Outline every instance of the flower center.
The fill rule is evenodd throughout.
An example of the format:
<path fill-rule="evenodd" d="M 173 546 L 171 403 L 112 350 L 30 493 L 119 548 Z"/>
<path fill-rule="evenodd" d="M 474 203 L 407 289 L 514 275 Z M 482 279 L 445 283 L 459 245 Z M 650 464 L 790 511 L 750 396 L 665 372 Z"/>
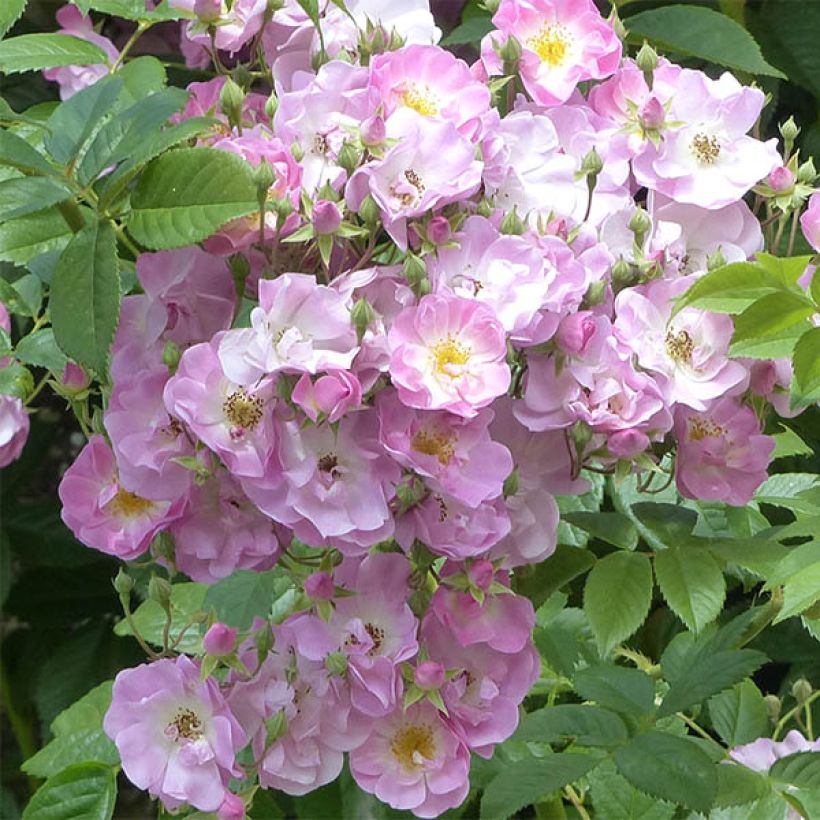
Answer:
<path fill-rule="evenodd" d="M 454 454 L 454 442 L 455 436 L 444 432 L 437 432 L 422 430 L 418 430 L 412 438 L 411 446 L 413 450 L 431 456 L 435 456 L 442 465 L 447 465 L 450 461 Z"/>
<path fill-rule="evenodd" d="M 201 738 L 203 734 L 202 722 L 196 713 L 190 709 L 180 709 L 173 720 L 166 727 L 165 734 L 178 743 L 181 739 L 191 741 L 195 741 Z"/>
<path fill-rule="evenodd" d="M 153 508 L 154 502 L 120 488 L 117 493 L 105 506 L 106 511 L 117 517 L 130 519 L 139 517 Z"/>
<path fill-rule="evenodd" d="M 538 55 L 541 60 L 553 68 L 560 65 L 565 59 L 572 40 L 570 33 L 562 24 L 544 24 L 536 34 L 528 38 L 526 42 L 527 47 Z"/>
<path fill-rule="evenodd" d="M 319 155 L 327 155 L 330 149 L 329 141 L 326 135 L 317 132 L 313 137 L 312 152 Z"/>
<path fill-rule="evenodd" d="M 685 330 L 681 330 L 676 334 L 671 330 L 667 332 L 665 340 L 665 349 L 668 356 L 675 361 L 679 363 L 691 363 L 692 356 L 694 351 L 694 342 L 690 334 Z"/>
<path fill-rule="evenodd" d="M 412 85 L 402 93 L 400 98 L 403 105 L 412 109 L 423 116 L 430 117 L 438 116 L 440 112 L 435 96 L 426 85 Z"/>
<path fill-rule="evenodd" d="M 716 137 L 701 132 L 695 135 L 690 144 L 690 148 L 696 159 L 701 163 L 707 165 L 713 164 L 719 157 L 721 150 L 720 145 Z"/>
<path fill-rule="evenodd" d="M 223 403 L 223 411 L 227 419 L 239 435 L 244 432 L 253 430 L 261 420 L 263 411 L 263 400 L 258 396 L 249 394 L 246 390 L 239 388 L 228 396 Z"/>
<path fill-rule="evenodd" d="M 317 464 L 319 470 L 330 475 L 335 478 L 338 473 L 338 460 L 336 454 L 332 453 L 324 454 L 318 461 Z"/>
<path fill-rule="evenodd" d="M 391 740 L 390 747 L 391 752 L 405 770 L 412 772 L 422 767 L 426 760 L 432 760 L 436 753 L 435 743 L 432 726 L 426 724 L 410 724 L 402 727 L 396 732 Z"/>
<path fill-rule="evenodd" d="M 710 419 L 701 417 L 695 417 L 688 420 L 688 436 L 690 441 L 701 441 L 705 438 L 723 436 L 727 430 Z"/>
<path fill-rule="evenodd" d="M 373 656 L 379 654 L 384 641 L 385 635 L 384 629 L 369 622 L 364 624 L 364 628 L 373 642 L 373 647 L 367 652 L 368 656 Z"/>
<path fill-rule="evenodd" d="M 452 378 L 458 375 L 455 369 L 466 364 L 469 360 L 471 353 L 471 348 L 455 340 L 452 336 L 448 336 L 446 340 L 437 343 L 432 349 L 435 360 L 435 369 L 438 374 Z"/>

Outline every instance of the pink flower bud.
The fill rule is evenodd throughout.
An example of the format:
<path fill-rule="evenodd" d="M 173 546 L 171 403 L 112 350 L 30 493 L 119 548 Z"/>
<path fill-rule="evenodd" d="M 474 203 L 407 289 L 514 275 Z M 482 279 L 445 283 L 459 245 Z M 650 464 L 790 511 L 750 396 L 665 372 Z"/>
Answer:
<path fill-rule="evenodd" d="M 590 311 L 582 311 L 566 317 L 561 323 L 556 334 L 556 341 L 563 350 L 572 354 L 579 354 L 583 352 L 596 331 L 596 326 Z"/>
<path fill-rule="evenodd" d="M 646 450 L 650 446 L 650 441 L 646 434 L 639 430 L 635 429 L 627 429 L 614 432 L 608 437 L 607 444 L 609 450 L 611 454 L 619 458 L 631 458 Z"/>
<path fill-rule="evenodd" d="M 553 220 L 547 225 L 546 232 L 549 235 L 553 235 L 565 240 L 568 238 L 569 228 L 566 218 L 560 217 Z"/>
<path fill-rule="evenodd" d="M 208 630 L 203 638 L 203 647 L 208 654 L 219 656 L 223 656 L 229 654 L 233 651 L 237 635 L 237 630 L 226 625 L 220 622 L 215 622 Z"/>
<path fill-rule="evenodd" d="M 473 562 L 467 571 L 468 578 L 473 585 L 479 589 L 485 591 L 489 588 L 493 581 L 495 573 L 494 567 L 490 561 L 485 559 L 480 559 Z"/>
<path fill-rule="evenodd" d="M 775 193 L 785 193 L 793 188 L 795 181 L 795 175 L 787 166 L 781 166 L 774 169 L 770 174 L 768 178 L 768 182 L 770 186 Z"/>
<path fill-rule="evenodd" d="M 451 235 L 451 229 L 449 221 L 445 216 L 436 216 L 427 224 L 427 235 L 429 240 L 436 245 L 442 245 L 450 239 Z"/>
<path fill-rule="evenodd" d="M 665 113 L 663 105 L 657 98 L 653 96 L 646 101 L 640 110 L 639 115 L 640 121 L 644 128 L 649 129 L 658 129 L 663 125 L 665 117 Z"/>
<path fill-rule="evenodd" d="M 220 18 L 222 9 L 221 6 L 221 0 L 195 0 L 194 5 L 194 11 L 199 21 L 207 24 L 216 22 Z"/>
<path fill-rule="evenodd" d="M 372 116 L 363 121 L 360 127 L 360 135 L 362 143 L 366 146 L 376 146 L 382 144 L 386 137 L 386 129 L 384 119 L 379 116 Z"/>
<path fill-rule="evenodd" d="M 226 793 L 224 800 L 217 812 L 218 820 L 242 820 L 246 817 L 244 801 L 238 796 L 231 793 Z"/>
<path fill-rule="evenodd" d="M 332 234 L 338 229 L 342 221 L 342 215 L 336 203 L 326 200 L 320 200 L 314 204 L 312 219 L 312 224 L 315 231 L 318 235 Z"/>
<path fill-rule="evenodd" d="M 307 577 L 304 582 L 304 591 L 311 599 L 318 600 L 329 600 L 333 598 L 334 592 L 334 585 L 333 580 L 330 574 L 322 571 L 318 571 Z"/>
<path fill-rule="evenodd" d="M 319 413 L 325 414 L 330 422 L 334 422 L 341 418 L 348 410 L 361 404 L 362 396 L 362 387 L 357 377 L 352 373 L 340 370 L 330 372 L 318 378 L 314 383 L 308 374 L 302 376 L 292 392 L 291 398 L 314 423 L 318 418 Z"/>
<path fill-rule="evenodd" d="M 420 689 L 427 690 L 439 689 L 445 683 L 445 669 L 443 665 L 434 661 L 429 660 L 421 662 L 417 665 L 414 671 L 414 682 Z"/>
<path fill-rule="evenodd" d="M 750 388 L 753 393 L 763 396 L 768 396 L 773 390 L 777 380 L 776 364 L 772 361 L 754 361 L 750 369 Z"/>
<path fill-rule="evenodd" d="M 78 365 L 70 362 L 65 365 L 61 378 L 61 384 L 70 390 L 79 392 L 87 388 L 90 383 L 90 376 Z"/>

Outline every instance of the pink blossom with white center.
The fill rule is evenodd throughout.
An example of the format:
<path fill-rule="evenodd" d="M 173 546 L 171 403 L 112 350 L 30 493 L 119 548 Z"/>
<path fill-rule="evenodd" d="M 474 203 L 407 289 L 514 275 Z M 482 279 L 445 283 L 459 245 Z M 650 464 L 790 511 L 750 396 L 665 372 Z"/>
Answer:
<path fill-rule="evenodd" d="M 760 424 L 754 411 L 730 396 L 719 400 L 702 413 L 683 407 L 678 408 L 675 415 L 675 432 L 678 442 L 675 477 L 679 492 L 688 498 L 722 501 L 730 505 L 741 506 L 749 502 L 757 488 L 767 478 L 767 470 L 775 444 L 774 439 L 762 434 Z"/>
<path fill-rule="evenodd" d="M 537 312 L 544 302 L 549 289 L 548 270 L 540 253 L 523 238 L 516 236 L 502 236 L 489 220 L 479 216 L 473 216 L 468 218 L 455 238 L 458 248 L 441 248 L 431 266 L 430 277 L 436 291 L 451 292 L 460 297 L 477 299 L 491 307 L 507 333 L 514 339 L 530 326 Z"/>
<path fill-rule="evenodd" d="M 27 441 L 30 425 L 29 418 L 21 399 L 15 396 L 2 394 L 0 398 L 0 468 L 7 466 L 19 458 Z"/>
<path fill-rule="evenodd" d="M 803 234 L 806 240 L 815 251 L 820 251 L 820 196 L 816 193 L 809 198 L 808 205 L 806 209 L 800 218 L 800 223 Z"/>
<path fill-rule="evenodd" d="M 171 501 L 189 492 L 194 474 L 173 460 L 180 457 L 194 456 L 194 446 L 180 422 L 169 414 L 163 402 L 163 391 L 169 378 L 167 368 L 137 371 L 130 379 L 115 379 L 108 405 L 104 414 L 104 423 L 111 440 L 118 466 L 120 482 L 125 489 L 145 498 Z"/>
<path fill-rule="evenodd" d="M 482 143 L 482 149 L 485 160 L 483 179 L 487 195 L 492 197 L 495 204 L 505 212 L 515 209 L 523 219 L 532 214 L 534 220 L 540 214 L 546 218 L 552 211 L 571 212 L 576 205 L 577 191 L 575 176 L 576 160 L 560 150 L 559 139 L 554 124 L 547 116 L 521 109 L 499 120 L 496 113 L 488 125 Z"/>
<path fill-rule="evenodd" d="M 478 301 L 439 294 L 431 294 L 422 298 L 417 306 L 405 309 L 394 321 L 387 337 L 391 352 L 390 374 L 401 401 L 408 406 L 423 409 L 443 409 L 467 418 L 474 417 L 478 411 L 506 392 L 510 381 L 510 372 L 506 360 L 506 342 L 503 328 L 491 309 Z"/>
<path fill-rule="evenodd" d="M 653 141 L 657 141 L 664 129 L 673 125 L 667 122 L 667 110 L 676 90 L 681 68 L 660 57 L 654 71 L 652 89 L 648 87 L 644 74 L 631 59 L 624 60 L 614 76 L 591 88 L 588 97 L 589 105 L 599 114 L 614 122 L 626 137 L 630 152 L 634 155 L 642 153 Z"/>
<path fill-rule="evenodd" d="M 125 490 L 119 482 L 113 453 L 102 436 L 93 435 L 63 476 L 57 491 L 62 504 L 61 518 L 79 541 L 90 547 L 125 560 L 131 560 L 143 554 L 156 534 L 183 513 L 187 498 L 181 497 L 172 502 L 147 499 Z"/>
<path fill-rule="evenodd" d="M 423 622 L 421 633 L 423 642 L 431 658 L 440 662 L 443 667 L 457 672 L 440 689 L 450 717 L 459 728 L 468 746 L 483 757 L 491 757 L 496 743 L 502 742 L 512 735 L 518 725 L 520 704 L 539 676 L 541 667 L 540 656 L 530 641 L 518 653 L 503 653 L 492 650 L 485 644 L 475 644 L 465 647 L 455 640 L 435 619 L 428 615 Z"/>
<path fill-rule="evenodd" d="M 428 611 L 428 618 L 441 622 L 435 626 L 448 630 L 463 647 L 475 644 L 487 644 L 490 648 L 506 654 L 520 652 L 530 643 L 535 617 L 533 606 L 529 599 L 511 592 L 486 593 L 481 604 L 468 592 L 463 592 L 447 585 L 446 578 L 459 570 L 459 565 L 449 562 L 439 571 L 442 582 L 434 593 Z M 493 581 L 509 586 L 509 573 L 505 570 L 497 570 L 484 585 L 487 591 Z"/>
<path fill-rule="evenodd" d="M 490 107 L 490 92 L 486 85 L 475 80 L 464 62 L 438 46 L 408 45 L 394 51 L 389 51 L 374 58 L 370 65 L 370 102 L 374 109 L 383 106 L 388 137 L 401 137 L 406 126 L 406 118 L 391 116 L 397 112 L 411 112 L 416 116 L 438 120 L 449 120 L 465 138 L 475 141 L 479 135 L 482 119 Z"/>
<path fill-rule="evenodd" d="M 516 37 L 522 49 L 518 70 L 526 90 L 536 103 L 547 106 L 560 105 L 569 99 L 579 82 L 591 79 L 602 79 L 614 73 L 620 63 L 622 46 L 611 25 L 603 18 L 592 0 L 502 0 L 492 20 L 498 31 L 487 35 L 481 43 L 481 58 L 489 75 L 504 73 L 495 47 L 503 45 L 511 35 Z"/>
<path fill-rule="evenodd" d="M 408 553 L 416 540 L 426 545 L 432 552 L 457 560 L 483 555 L 510 532 L 510 520 L 503 500 L 498 498 L 480 503 L 477 507 L 470 507 L 455 499 L 433 491 L 421 502 L 413 507 L 396 521 L 395 539 Z"/>
<path fill-rule="evenodd" d="M 125 774 L 132 783 L 161 800 L 166 809 L 174 810 L 186 802 L 202 811 L 217 811 L 226 797 L 228 780 L 242 775 L 234 756 L 247 743 L 247 737 L 229 708 L 214 678 L 200 680 L 200 666 L 184 655 L 172 659 L 163 659 L 119 672 L 114 682 L 111 704 L 104 718 L 103 729 L 117 746 Z"/>
<path fill-rule="evenodd" d="M 451 723 L 430 704 L 422 701 L 404 710 L 399 708 L 389 715 L 372 722 L 370 734 L 362 745 L 351 752 L 349 757 L 351 774 L 360 788 L 396 809 L 410 810 L 418 817 L 432 818 L 461 804 L 469 792 L 469 751 Z"/>
<path fill-rule="evenodd" d="M 346 370 L 332 370 L 312 381 L 308 374 L 303 374 L 293 389 L 290 399 L 300 407 L 313 422 L 317 422 L 320 413 L 324 415 L 329 423 L 334 423 L 348 412 L 360 406 L 362 401 L 362 387 L 356 375 Z"/>
<path fill-rule="evenodd" d="M 775 741 L 769 738 L 759 738 L 753 742 L 734 747 L 729 750 L 729 756 L 735 761 L 755 771 L 762 772 L 768 771 L 778 759 L 800 752 L 820 752 L 820 740 L 811 741 L 807 739 L 797 730 L 792 729 L 786 734 L 782 741 Z"/>
<path fill-rule="evenodd" d="M 513 469 L 512 459 L 507 448 L 491 439 L 487 429 L 494 416 L 490 409 L 481 410 L 473 419 L 466 419 L 444 411 L 420 411 L 409 408 L 401 402 L 395 392 L 388 389 L 379 393 L 376 400 L 380 426 L 380 440 L 387 451 L 398 463 L 426 478 L 428 486 L 434 490 L 451 496 L 472 507 L 501 494 L 504 482 Z"/>
<path fill-rule="evenodd" d="M 400 476 L 400 467 L 387 456 L 378 441 L 378 424 L 375 410 L 370 409 L 351 414 L 342 418 L 335 430 L 329 425 L 305 427 L 301 418 L 278 422 L 278 445 L 272 462 L 264 478 L 243 481 L 243 488 L 258 507 L 273 519 L 292 528 L 299 539 L 314 546 L 321 546 L 327 540 L 341 550 L 357 555 L 393 534 L 393 517 L 388 505 Z"/>
<path fill-rule="evenodd" d="M 193 434 L 218 455 L 232 473 L 240 477 L 262 477 L 274 442 L 272 415 L 273 397 L 273 383 L 265 379 L 250 385 L 242 385 L 230 379 L 222 368 L 218 354 L 220 342 L 228 332 L 217 334 L 210 343 L 199 344 L 187 349 L 182 356 L 176 373 L 168 382 L 164 391 L 164 403 L 169 414 L 184 423 Z"/>
<path fill-rule="evenodd" d="M 339 61 L 331 61 L 322 66 L 316 74 L 301 72 L 294 77 L 293 89 L 280 95 L 278 108 L 274 117 L 275 133 L 286 145 L 297 144 L 304 154 L 300 162 L 303 187 L 311 194 L 328 182 L 335 190 L 340 190 L 348 174 L 337 162 L 339 152 L 345 142 L 351 140 L 360 124 L 367 118 L 371 111 L 367 86 L 369 73 L 366 69 Z"/>
<path fill-rule="evenodd" d="M 671 318 L 673 300 L 692 284 L 694 277 L 688 276 L 671 281 L 657 280 L 646 285 L 624 290 L 618 296 L 615 303 L 616 312 L 615 331 L 623 345 L 635 354 L 639 366 L 653 373 L 669 405 L 682 403 L 697 410 L 705 410 L 711 401 L 730 392 L 742 392 L 749 375 L 741 363 L 727 359 L 727 353 L 733 331 L 733 324 L 730 317 L 692 308 L 685 308 Z"/>
<path fill-rule="evenodd" d="M 119 55 L 119 51 L 110 40 L 96 32 L 91 18 L 74 5 L 64 4 L 56 11 L 56 19 L 60 26 L 59 33 L 79 38 L 99 47 L 106 54 L 108 64 L 114 64 Z M 93 84 L 109 73 L 109 65 L 105 64 L 92 64 L 90 65 L 71 65 L 43 70 L 43 75 L 47 80 L 56 81 L 59 85 L 60 98 L 65 101 L 81 90 Z"/>
<path fill-rule="evenodd" d="M 226 374 L 237 383 L 248 385 L 265 375 L 284 370 L 313 373 L 329 369 L 348 369 L 357 350 L 357 341 L 348 306 L 338 292 L 331 288 L 317 283 L 315 277 L 306 274 L 286 273 L 273 280 L 262 279 L 259 283 L 259 306 L 251 311 L 251 328 L 232 330 L 224 335 L 219 345 L 219 356 Z"/>
<path fill-rule="evenodd" d="M 481 180 L 482 163 L 476 159 L 474 145 L 460 135 L 453 124 L 447 121 L 436 122 L 418 117 L 412 128 L 408 127 L 402 138 L 379 159 L 372 160 L 355 171 L 347 185 L 346 198 L 349 209 L 357 211 L 368 194 L 372 195 L 381 212 L 385 229 L 401 249 L 407 248 L 406 219 L 419 216 L 449 203 L 466 199 L 478 190 Z"/>
<path fill-rule="evenodd" d="M 136 273 L 145 293 L 152 299 L 164 305 L 168 314 L 164 337 L 182 345 L 208 341 L 216 332 L 228 329 L 232 322 L 236 299 L 235 288 L 230 270 L 225 261 L 194 246 L 174 250 L 142 254 L 137 258 Z"/>
<path fill-rule="evenodd" d="M 190 495 L 188 508 L 182 518 L 172 524 L 170 530 L 174 537 L 176 566 L 194 581 L 210 584 L 228 576 L 236 569 L 261 571 L 269 569 L 276 563 L 281 552 L 272 521 L 258 510 L 247 498 L 238 483 L 227 471 L 220 469 L 203 486 L 194 486 Z"/>
<path fill-rule="evenodd" d="M 713 81 L 700 71 L 684 70 L 680 74 L 669 118 L 684 123 L 680 128 L 666 132 L 663 140 L 657 147 L 652 145 L 633 161 L 633 172 L 638 183 L 680 202 L 695 204 L 708 209 L 720 208 L 737 201 L 754 185 L 782 163 L 774 139 L 764 143 L 746 135 L 757 119 L 764 104 L 764 93 L 758 89 L 743 86 L 728 72 Z"/>
<path fill-rule="evenodd" d="M 303 795 L 336 779 L 341 772 L 345 752 L 359 745 L 367 736 L 367 726 L 351 709 L 349 695 L 339 679 L 330 678 L 322 662 L 309 660 L 295 650 L 297 633 L 293 630 L 293 617 L 274 629 L 274 647 L 256 674 L 246 679 L 232 674 L 233 683 L 228 699 L 229 706 L 252 741 L 252 748 L 259 765 L 259 783 L 264 788 L 273 788 L 292 795 Z M 271 742 L 266 723 L 274 718 L 284 718 L 285 733 Z M 256 652 L 251 645 L 240 657 L 249 669 L 257 667 Z"/>

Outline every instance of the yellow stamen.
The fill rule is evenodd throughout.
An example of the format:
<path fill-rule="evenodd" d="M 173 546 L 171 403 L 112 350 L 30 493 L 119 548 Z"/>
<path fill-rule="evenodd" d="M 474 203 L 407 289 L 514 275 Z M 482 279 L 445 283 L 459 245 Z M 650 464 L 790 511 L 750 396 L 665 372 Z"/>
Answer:
<path fill-rule="evenodd" d="M 253 430 L 262 418 L 263 402 L 260 397 L 249 394 L 246 390 L 239 388 L 228 396 L 223 404 L 223 411 L 227 419 L 234 427 L 246 430 Z"/>
<path fill-rule="evenodd" d="M 699 162 L 706 165 L 712 165 L 718 158 L 721 151 L 720 145 L 716 137 L 708 135 L 704 133 L 697 133 L 691 141 L 690 147 L 691 151 Z"/>
<path fill-rule="evenodd" d="M 426 760 L 431 760 L 435 757 L 436 751 L 432 727 L 427 724 L 408 724 L 399 729 L 393 737 L 390 744 L 390 749 L 392 753 L 406 771 L 412 772 L 418 770 Z"/>
<path fill-rule="evenodd" d="M 526 40 L 526 46 L 540 57 L 541 61 L 552 67 L 560 65 L 565 59 L 572 40 L 571 35 L 565 27 L 559 24 L 544 24 L 538 32 Z"/>
<path fill-rule="evenodd" d="M 117 517 L 124 518 L 136 518 L 148 512 L 154 505 L 153 501 L 143 498 L 135 494 L 120 488 L 117 493 L 105 506 L 106 511 Z"/>
<path fill-rule="evenodd" d="M 694 350 L 694 342 L 690 334 L 685 330 L 681 330 L 676 334 L 671 330 L 667 332 L 665 340 L 665 349 L 668 356 L 677 362 L 690 364 Z"/>
<path fill-rule="evenodd" d="M 453 444 L 455 436 L 442 432 L 432 432 L 423 430 L 419 430 L 413 437 L 411 444 L 412 449 L 418 452 L 428 455 L 436 457 L 442 465 L 448 464 L 454 453 L 454 448 Z"/>
<path fill-rule="evenodd" d="M 688 420 L 688 436 L 690 441 L 701 441 L 705 438 L 710 437 L 716 437 L 724 435 L 727 431 L 722 426 L 718 425 L 710 419 L 701 417 L 695 417 Z"/>
<path fill-rule="evenodd" d="M 400 97 L 403 105 L 412 109 L 423 116 L 432 117 L 438 116 L 440 112 L 435 96 L 426 85 L 413 85 L 403 92 Z"/>
<path fill-rule="evenodd" d="M 472 351 L 469 347 L 464 345 L 457 341 L 450 335 L 447 339 L 436 344 L 432 349 L 433 354 L 435 358 L 435 367 L 438 374 L 452 378 L 456 376 L 458 372 L 453 372 L 454 366 L 459 367 L 466 364 L 469 360 Z"/>

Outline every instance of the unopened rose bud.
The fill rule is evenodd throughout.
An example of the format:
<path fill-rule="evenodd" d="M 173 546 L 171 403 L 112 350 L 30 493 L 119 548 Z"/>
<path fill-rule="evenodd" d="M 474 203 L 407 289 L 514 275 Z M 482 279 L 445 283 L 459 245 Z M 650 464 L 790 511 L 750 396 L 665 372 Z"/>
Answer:
<path fill-rule="evenodd" d="M 273 645 L 273 634 L 269 626 L 266 624 L 254 634 L 254 642 L 259 658 L 264 658 L 270 651 Z"/>
<path fill-rule="evenodd" d="M 232 78 L 228 77 L 220 93 L 219 102 L 220 109 L 234 127 L 240 123 L 242 119 L 242 114 L 245 95 L 241 88 Z"/>
<path fill-rule="evenodd" d="M 582 160 L 580 171 L 591 177 L 597 177 L 603 169 L 603 161 L 594 146 L 590 151 L 585 154 Z"/>
<path fill-rule="evenodd" d="M 651 219 L 645 210 L 638 208 L 634 213 L 628 224 L 628 229 L 635 234 L 636 241 L 640 247 L 643 243 L 643 239 L 648 231 L 651 229 Z"/>
<path fill-rule="evenodd" d="M 769 694 L 764 697 L 764 701 L 770 722 L 773 724 L 777 723 L 782 709 L 782 701 L 775 695 Z"/>
<path fill-rule="evenodd" d="M 272 92 L 266 101 L 264 109 L 266 115 L 271 121 L 274 117 L 279 107 L 279 101 L 275 92 Z"/>
<path fill-rule="evenodd" d="M 130 594 L 134 587 L 135 583 L 133 578 L 121 568 L 120 568 L 116 576 L 113 580 L 113 586 L 120 597 L 126 597 Z"/>
<path fill-rule="evenodd" d="M 489 560 L 483 559 L 478 559 L 471 564 L 467 571 L 468 578 L 472 585 L 483 591 L 488 590 L 493 581 L 495 573 L 493 565 Z"/>
<path fill-rule="evenodd" d="M 519 235 L 523 234 L 526 228 L 525 224 L 519 216 L 515 207 L 513 210 L 507 213 L 502 220 L 500 227 L 500 233 L 508 235 Z"/>
<path fill-rule="evenodd" d="M 202 641 L 204 649 L 209 655 L 222 656 L 230 654 L 234 650 L 237 634 L 237 630 L 220 622 L 215 622 L 208 630 L 204 636 Z"/>
<path fill-rule="evenodd" d="M 654 96 L 646 100 L 639 112 L 639 119 L 644 128 L 650 130 L 662 128 L 665 118 L 665 112 L 663 104 Z"/>
<path fill-rule="evenodd" d="M 779 166 L 772 171 L 769 175 L 768 180 L 769 185 L 775 193 L 785 193 L 791 190 L 794 186 L 796 176 L 787 166 Z"/>
<path fill-rule="evenodd" d="M 449 221 L 446 217 L 439 215 L 431 219 L 426 228 L 428 240 L 436 245 L 442 245 L 450 240 L 452 233 Z"/>
<path fill-rule="evenodd" d="M 362 155 L 359 149 L 358 150 L 352 142 L 344 142 L 339 152 L 337 158 L 337 164 L 350 174 L 358 167 L 362 159 Z"/>
<path fill-rule="evenodd" d="M 797 126 L 792 115 L 786 121 L 779 125 L 779 130 L 781 135 L 785 141 L 793 143 L 799 134 L 801 129 Z"/>
<path fill-rule="evenodd" d="M 520 42 L 515 36 L 510 35 L 505 43 L 497 49 L 497 53 L 505 65 L 505 73 L 511 73 L 515 70 L 522 53 L 522 47 Z"/>
<path fill-rule="evenodd" d="M 438 689 L 444 684 L 446 677 L 446 671 L 443 665 L 434 661 L 429 660 L 421 662 L 417 665 L 414 671 L 414 682 L 421 690 L 433 690 Z"/>
<path fill-rule="evenodd" d="M 357 333 L 358 340 L 360 343 L 367 330 L 376 317 L 376 314 L 372 306 L 366 297 L 361 297 L 353 306 L 351 310 L 351 318 Z"/>
<path fill-rule="evenodd" d="M 364 199 L 358 209 L 358 214 L 366 226 L 371 229 L 378 224 L 381 217 L 381 212 L 379 207 L 372 195 L 368 194 Z"/>
<path fill-rule="evenodd" d="M 596 331 L 596 325 L 592 314 L 587 311 L 581 311 L 577 313 L 568 315 L 561 323 L 556 333 L 556 341 L 563 351 L 572 354 L 578 354 L 583 352 Z"/>
<path fill-rule="evenodd" d="M 810 683 L 805 678 L 797 679 L 792 686 L 791 693 L 799 705 L 803 705 L 806 701 L 813 693 L 813 689 Z"/>
<path fill-rule="evenodd" d="M 215 23 L 219 20 L 222 12 L 222 5 L 221 0 L 194 0 L 193 11 L 200 22 L 207 25 Z"/>
<path fill-rule="evenodd" d="M 808 185 L 812 185 L 817 177 L 816 169 L 812 158 L 810 158 L 798 167 L 797 176 L 798 182 Z"/>
<path fill-rule="evenodd" d="M 372 116 L 363 121 L 360 127 L 360 137 L 363 145 L 370 147 L 374 147 L 382 144 L 386 137 L 386 128 L 384 120 L 381 116 Z"/>
<path fill-rule="evenodd" d="M 314 204 L 311 220 L 315 232 L 319 235 L 327 235 L 332 234 L 340 227 L 342 220 L 342 215 L 336 203 L 328 200 L 320 200 Z"/>
<path fill-rule="evenodd" d="M 657 52 L 645 41 L 635 58 L 635 62 L 637 66 L 642 72 L 647 80 L 647 84 L 651 86 L 651 77 L 658 65 L 659 60 Z"/>
<path fill-rule="evenodd" d="M 172 589 L 171 585 L 166 579 L 153 575 L 150 580 L 148 586 L 148 597 L 157 603 L 167 612 L 170 608 Z"/>
<path fill-rule="evenodd" d="M 304 580 L 304 591 L 307 596 L 314 600 L 331 600 L 334 595 L 334 584 L 330 573 L 319 571 L 313 573 Z"/>
<path fill-rule="evenodd" d="M 237 795 L 230 793 L 226 793 L 222 803 L 217 812 L 217 816 L 218 820 L 243 820 L 246 816 L 244 801 Z"/>
<path fill-rule="evenodd" d="M 78 393 L 88 388 L 91 380 L 88 374 L 79 365 L 69 362 L 64 366 L 61 378 L 61 385 L 67 392 Z"/>
<path fill-rule="evenodd" d="M 633 428 L 617 431 L 610 434 L 607 440 L 607 446 L 611 454 L 616 457 L 622 459 L 631 459 L 648 449 L 650 441 L 647 435 L 639 430 Z"/>

